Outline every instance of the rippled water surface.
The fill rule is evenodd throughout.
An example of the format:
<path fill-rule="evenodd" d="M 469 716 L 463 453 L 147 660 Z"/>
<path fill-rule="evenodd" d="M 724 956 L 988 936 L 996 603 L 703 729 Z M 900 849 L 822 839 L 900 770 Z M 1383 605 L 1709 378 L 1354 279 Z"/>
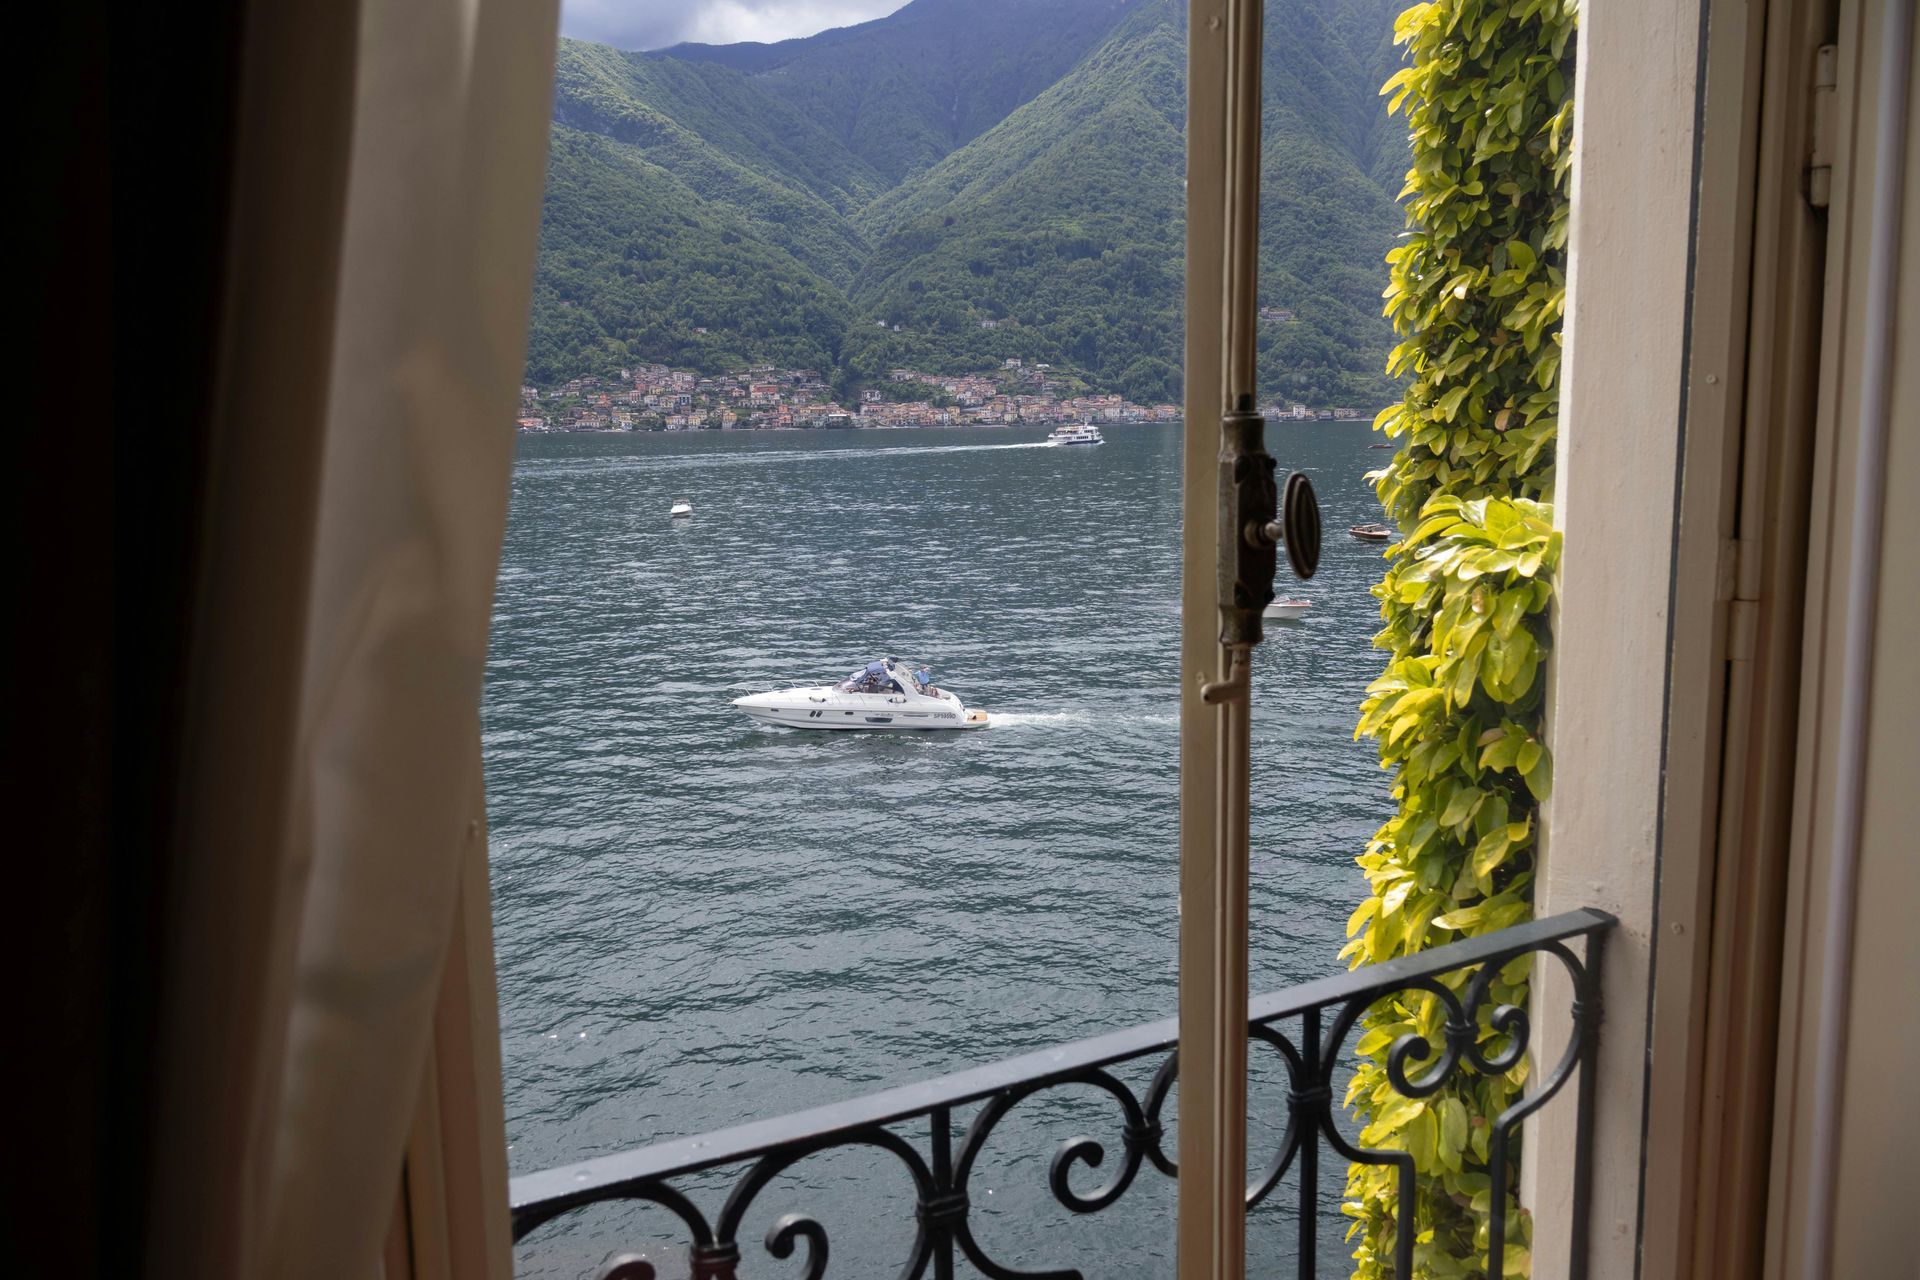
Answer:
<path fill-rule="evenodd" d="M 515 1173 L 834 1100 L 1165 1016 L 1175 1009 L 1177 648 L 1180 440 L 1177 426 L 1110 427 L 1104 448 L 1044 448 L 1039 430 L 522 437 L 494 624 L 484 718 L 508 1136 Z M 1292 592 L 1314 601 L 1303 624 L 1272 628 L 1255 666 L 1252 964 L 1256 991 L 1329 973 L 1361 881 L 1352 860 L 1386 811 L 1386 786 L 1368 745 L 1351 740 L 1356 704 L 1381 659 L 1370 647 L 1379 549 L 1349 540 L 1344 526 L 1379 515 L 1362 473 L 1381 461 L 1363 424 L 1273 427 L 1275 455 L 1314 478 L 1330 528 L 1320 576 Z M 1118 1129 L 1090 1098 L 1007 1123 L 975 1191 L 979 1234 L 1015 1265 L 1078 1264 L 1091 1275 L 1171 1274 L 1171 1193 L 1150 1169 L 1122 1206 L 1077 1220 L 1045 1198 L 1045 1167 L 1062 1135 Z M 933 665 L 939 683 L 994 714 L 990 730 L 950 735 L 822 734 L 753 726 L 726 704 L 739 693 L 825 681 L 887 654 Z M 770 1211 L 814 1210 L 833 1232 L 836 1273 L 890 1275 L 905 1255 L 912 1228 L 897 1164 L 826 1156 L 762 1199 Z M 602 1209 L 545 1229 L 519 1248 L 522 1275 L 583 1276 L 617 1243 L 647 1249 L 671 1274 L 673 1223 L 654 1212 Z M 1291 1246 L 1291 1224 L 1256 1214 L 1249 1241 L 1255 1257 Z M 788 1275 L 796 1265 L 753 1255 L 751 1275 Z M 669 521 L 670 501 L 686 495 L 693 519 Z"/>

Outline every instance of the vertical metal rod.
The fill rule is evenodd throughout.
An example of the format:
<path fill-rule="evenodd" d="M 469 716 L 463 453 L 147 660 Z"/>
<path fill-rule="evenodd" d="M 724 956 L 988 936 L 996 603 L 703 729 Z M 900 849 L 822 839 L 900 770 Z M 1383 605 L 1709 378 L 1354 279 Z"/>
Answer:
<path fill-rule="evenodd" d="M 1569 1249 L 1568 1280 L 1587 1280 L 1592 1164 L 1591 1142 L 1597 1078 L 1597 1059 L 1600 1024 L 1600 987 L 1605 938 L 1597 933 L 1588 936 L 1586 968 L 1577 988 L 1574 1015 L 1575 1032 L 1581 1036 L 1575 1119 L 1575 1143 Z"/>
<path fill-rule="evenodd" d="M 1414 1246 L 1417 1233 L 1417 1191 L 1416 1170 L 1410 1158 L 1397 1163 L 1399 1183 L 1395 1247 L 1395 1277 L 1413 1277 Z M 1490 1280 L 1499 1280 L 1497 1271 L 1489 1271 Z"/>
<path fill-rule="evenodd" d="M 951 1144 L 951 1110 L 946 1107 L 938 1107 L 930 1115 L 933 1184 L 936 1196 L 945 1197 L 953 1193 L 953 1166 Z M 954 1280 L 954 1234 L 951 1222 L 943 1216 L 934 1226 L 933 1253 L 935 1280 Z"/>
<path fill-rule="evenodd" d="M 1213 1181 L 1220 1199 L 1218 1237 L 1213 1244 L 1214 1280 L 1237 1280 L 1245 1274 L 1244 1198 L 1240 1191 L 1245 1181 L 1248 970 L 1247 966 L 1249 809 L 1248 759 L 1250 750 L 1249 705 L 1245 690 L 1220 702 L 1215 912 L 1216 948 L 1215 1024 L 1222 1030 L 1214 1121 L 1220 1139 L 1211 1159 Z M 1247 655 L 1242 651 L 1232 654 L 1232 663 L 1246 663 Z"/>
<path fill-rule="evenodd" d="M 1324 1108 L 1304 1126 L 1302 1146 L 1299 1155 L 1300 1217 L 1298 1232 L 1298 1274 L 1301 1280 L 1315 1280 L 1317 1273 L 1318 1154 L 1321 1136 L 1320 1125 L 1329 1118 L 1329 1113 Z M 1304 1073 L 1308 1089 L 1318 1088 L 1321 1071 L 1321 1038 L 1319 1009 L 1312 1009 L 1302 1015 L 1301 1043 Z"/>
<path fill-rule="evenodd" d="M 1489 1154 L 1490 1201 L 1489 1238 L 1487 1273 L 1488 1280 L 1502 1280 L 1504 1273 L 1504 1255 L 1506 1222 L 1507 1144 L 1509 1129 L 1495 1120 L 1492 1131 Z"/>
<path fill-rule="evenodd" d="M 1256 343 L 1259 245 L 1260 153 L 1261 143 L 1263 4 L 1260 0 L 1240 0 L 1229 9 L 1226 209 L 1227 218 L 1224 347 L 1225 411 L 1251 410 L 1257 390 Z"/>
<path fill-rule="evenodd" d="M 1238 1280 L 1245 1275 L 1245 1205 L 1238 1191 L 1245 1179 L 1248 964 L 1250 688 L 1250 653 L 1238 647 L 1227 654 L 1226 680 L 1241 687 L 1221 704 L 1219 724 L 1220 796 L 1218 835 L 1219 912 L 1215 920 L 1221 936 L 1220 1026 L 1233 1028 L 1222 1045 L 1220 1118 L 1224 1140 L 1214 1166 L 1222 1197 L 1222 1239 L 1216 1244 L 1217 1280 Z M 1222 411 L 1252 410 L 1255 394 L 1261 84 L 1264 0 L 1230 0 L 1228 10 Z M 1222 557 L 1237 555 L 1235 545 L 1219 545 L 1215 552 Z"/>

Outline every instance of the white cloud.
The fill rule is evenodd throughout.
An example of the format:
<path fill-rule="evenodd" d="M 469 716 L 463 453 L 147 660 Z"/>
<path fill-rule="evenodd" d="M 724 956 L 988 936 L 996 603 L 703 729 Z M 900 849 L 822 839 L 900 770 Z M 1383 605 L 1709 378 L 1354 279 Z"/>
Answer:
<path fill-rule="evenodd" d="M 685 41 L 721 44 L 745 41 L 774 42 L 871 20 L 899 9 L 906 0 L 563 0 L 561 26 L 563 34 L 629 49 L 658 48 Z"/>

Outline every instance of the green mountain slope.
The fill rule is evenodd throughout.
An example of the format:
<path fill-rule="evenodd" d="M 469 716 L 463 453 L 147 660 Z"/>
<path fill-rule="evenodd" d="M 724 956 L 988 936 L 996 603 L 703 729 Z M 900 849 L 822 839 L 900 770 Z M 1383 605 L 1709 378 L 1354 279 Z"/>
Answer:
<path fill-rule="evenodd" d="M 607 136 L 638 157 L 669 171 L 703 200 L 733 208 L 758 237 L 792 254 L 826 276 L 844 281 L 863 257 L 867 246 L 844 217 L 885 187 L 869 167 L 846 152 L 805 115 L 760 92 L 754 81 L 717 67 L 625 55 L 604 46 L 566 40 L 556 63 L 555 124 Z"/>
<path fill-rule="evenodd" d="M 1262 324 L 1259 337 L 1261 389 L 1278 399 L 1320 404 L 1339 401 L 1380 404 L 1394 394 L 1383 372 L 1393 336 L 1381 313 L 1385 253 L 1404 223 L 1392 199 L 1405 168 L 1406 138 L 1389 124 L 1377 89 L 1397 63 L 1390 29 L 1399 0 L 1358 0 L 1268 0 L 1266 57 L 1263 62 L 1263 124 L 1260 294 L 1262 305 L 1292 312 L 1293 321 Z M 1397 143 L 1397 166 L 1384 184 L 1378 169 Z"/>
<path fill-rule="evenodd" d="M 1056 82 L 1141 0 L 917 0 L 886 18 L 773 45 L 711 46 L 681 45 L 654 56 L 663 60 L 718 63 L 751 73 L 756 86 L 817 122 L 891 184 L 924 169 L 983 132 Z"/>
<path fill-rule="evenodd" d="M 528 377 L 546 383 L 635 361 L 659 360 L 716 371 L 759 359 L 829 371 L 844 388 L 900 364 L 954 372 L 991 366 L 1010 356 L 1049 361 L 1139 401 L 1178 395 L 1184 234 L 1184 7 L 1178 0 L 919 0 L 887 19 L 780 45 L 696 47 L 640 56 L 569 41 L 562 48 Z M 1379 315 L 1381 257 L 1401 223 L 1390 198 L 1405 165 L 1375 91 L 1394 63 L 1389 31 L 1398 0 L 1269 0 L 1261 301 L 1293 315 L 1261 326 L 1263 393 L 1313 403 L 1373 404 L 1390 394 L 1382 370 L 1390 335 Z"/>
<path fill-rule="evenodd" d="M 1014 354 L 1073 363 L 1133 399 L 1160 399 L 1177 389 L 1183 242 L 1184 4 L 1150 0 L 1059 83 L 929 172 L 876 199 L 858 219 L 876 247 L 853 293 L 856 308 L 903 329 L 879 339 L 856 329 L 851 352 L 862 371 L 904 364 L 975 368 Z M 1271 0 L 1265 66 L 1261 293 L 1263 305 L 1292 312 L 1295 319 L 1261 326 L 1262 391 L 1311 403 L 1374 403 L 1389 394 L 1383 370 L 1391 334 L 1378 314 L 1382 256 L 1401 222 L 1391 200 L 1369 173 L 1377 129 L 1378 45 L 1361 54 L 1315 0 Z M 980 330 L 979 320 L 1008 318 L 1020 327 Z M 1386 4 L 1371 7 L 1384 30 Z"/>
<path fill-rule="evenodd" d="M 649 360 L 713 370 L 740 368 L 762 359 L 790 368 L 834 369 L 852 313 L 841 289 L 756 233 L 756 222 L 720 201 L 703 198 L 676 174 L 646 159 L 634 147 L 564 126 L 555 126 L 551 146 L 525 376 L 536 385 L 552 385 L 583 374 L 605 374 L 632 361 Z"/>
<path fill-rule="evenodd" d="M 862 374 L 901 364 L 957 369 L 986 367 L 1012 355 L 1073 365 L 1133 399 L 1168 399 L 1176 392 L 1183 243 L 1183 44 L 1181 33 L 1154 11 L 1172 8 L 1162 0 L 1136 14 L 1059 83 L 917 179 L 883 196 L 861 217 L 877 247 L 853 294 L 857 309 L 901 330 L 871 337 L 857 333 L 851 359 Z M 1015 322 L 983 330 L 981 321 Z"/>

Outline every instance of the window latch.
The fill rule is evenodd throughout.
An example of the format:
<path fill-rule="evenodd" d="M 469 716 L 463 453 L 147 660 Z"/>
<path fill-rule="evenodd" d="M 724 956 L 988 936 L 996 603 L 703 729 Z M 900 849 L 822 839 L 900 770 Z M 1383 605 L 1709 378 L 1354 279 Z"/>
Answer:
<path fill-rule="evenodd" d="M 1211 704 L 1239 695 L 1246 687 L 1248 666 L 1244 656 L 1264 639 L 1263 612 L 1273 599 L 1279 549 L 1284 547 L 1291 569 L 1303 581 L 1315 573 L 1321 541 L 1320 512 L 1311 483 L 1299 472 L 1290 473 L 1282 487 L 1276 480 L 1277 463 L 1264 446 L 1264 420 L 1243 396 L 1240 408 L 1223 416 L 1219 476 L 1219 541 L 1218 592 L 1221 620 L 1220 643 L 1233 653 L 1228 679 L 1203 685 L 1202 699 Z"/>

